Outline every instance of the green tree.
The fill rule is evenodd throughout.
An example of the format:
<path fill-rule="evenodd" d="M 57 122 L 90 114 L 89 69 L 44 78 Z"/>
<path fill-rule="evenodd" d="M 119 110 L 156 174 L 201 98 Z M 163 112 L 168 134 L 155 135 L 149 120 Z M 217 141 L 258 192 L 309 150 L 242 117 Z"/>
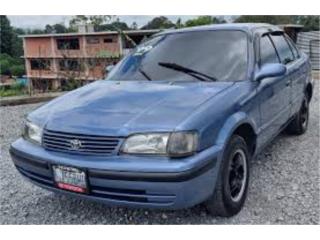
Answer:
<path fill-rule="evenodd" d="M 183 25 L 181 19 L 182 18 L 178 18 L 176 22 L 175 27 L 178 29 L 183 27 Z"/>
<path fill-rule="evenodd" d="M 46 33 L 45 30 L 41 29 L 32 29 L 27 32 L 30 34 L 42 34 Z"/>
<path fill-rule="evenodd" d="M 0 74 L 3 75 L 7 75 L 11 76 L 12 75 L 17 76 L 21 76 L 26 73 L 25 72 L 24 63 L 22 59 L 20 58 L 15 58 L 5 53 L 1 54 L 0 55 Z"/>
<path fill-rule="evenodd" d="M 160 17 L 156 17 L 154 18 L 141 28 L 142 29 L 166 29 L 170 28 L 175 27 L 175 24 L 170 21 L 167 17 L 161 16 Z"/>
<path fill-rule="evenodd" d="M 45 33 L 53 33 L 54 32 L 54 28 L 50 25 L 48 23 L 45 27 L 45 31 L 44 29 Z"/>
<path fill-rule="evenodd" d="M 137 30 L 138 28 L 138 26 L 136 22 L 133 22 L 130 27 L 132 30 Z"/>
<path fill-rule="evenodd" d="M 55 24 L 52 26 L 54 30 L 55 33 L 67 33 L 68 31 L 68 29 L 62 24 L 56 23 L 58 24 Z"/>
<path fill-rule="evenodd" d="M 295 16 L 296 23 L 304 26 L 303 30 L 306 31 L 319 31 L 320 29 L 320 16 L 314 16 L 310 15 L 306 16 L 302 15 L 303 16 Z"/>
<path fill-rule="evenodd" d="M 111 21 L 112 17 L 111 15 L 90 15 L 89 18 L 90 23 L 95 26 L 95 27 L 103 24 L 107 22 Z"/>
<path fill-rule="evenodd" d="M 86 25 L 91 24 L 93 25 L 95 29 L 104 24 L 106 24 L 110 21 L 112 20 L 113 16 L 111 15 L 75 15 L 69 22 L 71 29 L 75 29 L 77 26 L 82 25 Z"/>
<path fill-rule="evenodd" d="M 24 35 L 25 33 L 25 31 L 23 29 L 19 28 L 13 28 L 12 46 L 12 50 L 11 52 L 12 56 L 16 58 L 20 58 L 24 54 L 23 49 L 23 42 L 22 38 L 19 37 L 19 35 Z"/>
<path fill-rule="evenodd" d="M 301 15 L 296 15 L 292 16 L 288 15 L 243 15 L 234 20 L 236 21 L 234 22 L 254 22 L 274 24 L 276 25 L 279 24 L 297 24 L 302 25 L 304 26 L 303 30 L 306 31 L 318 31 L 320 27 L 320 16 L 316 16 L 308 15 L 307 16 Z"/>
<path fill-rule="evenodd" d="M 113 22 L 109 24 L 105 24 L 97 26 L 95 30 L 98 31 L 115 31 L 122 30 L 122 31 L 126 30 L 130 30 L 130 29 L 126 23 L 124 22 L 116 21 L 114 22 Z"/>
<path fill-rule="evenodd" d="M 11 66 L 10 71 L 13 76 L 17 76 L 20 77 L 24 75 L 25 73 L 25 68 L 23 64 L 19 64 L 21 65 L 15 65 Z"/>
<path fill-rule="evenodd" d="M 8 59 L 1 55 L 4 55 L 2 54 L 1 53 L 0 60 L 0 75 L 11 75 L 10 67 L 11 65 L 9 59 Z"/>
<path fill-rule="evenodd" d="M 276 24 L 274 25 L 281 24 L 293 24 L 295 23 L 294 16 L 284 15 L 242 15 L 237 18 L 236 18 L 234 22 L 239 23 L 244 23 L 248 22 L 257 23 L 263 23 Z"/>
<path fill-rule="evenodd" d="M 225 23 L 226 21 L 222 18 L 221 17 L 219 18 L 212 16 L 198 16 L 197 18 L 188 20 L 184 25 L 186 26 L 184 27 L 190 27 L 203 25 L 216 24 Z"/>
<path fill-rule="evenodd" d="M 11 27 L 9 19 L 5 16 L 0 16 L 1 25 L 0 26 L 0 31 L 1 31 L 0 35 L 1 39 L 0 40 L 1 48 L 0 53 L 4 54 L 8 54 L 10 56 L 20 58 L 23 54 L 23 48 L 22 39 L 17 36 L 20 35 L 24 34 L 24 33 L 23 29 Z"/>
<path fill-rule="evenodd" d="M 44 29 L 43 33 L 65 33 L 72 32 L 72 30 L 68 28 L 63 24 L 59 23 L 52 25 L 47 24 Z"/>
<path fill-rule="evenodd" d="M 14 33 L 9 20 L 6 16 L 2 15 L 0 15 L 0 38 L 1 36 L 0 42 L 1 50 L 0 48 L 0 53 L 5 53 L 11 55 L 12 55 L 13 47 L 12 40 L 14 36 Z"/>
<path fill-rule="evenodd" d="M 89 20 L 87 16 L 85 15 L 75 15 L 75 17 L 74 15 L 70 21 L 69 20 L 69 24 L 71 27 L 75 27 L 82 24 L 88 24 L 88 20 Z"/>

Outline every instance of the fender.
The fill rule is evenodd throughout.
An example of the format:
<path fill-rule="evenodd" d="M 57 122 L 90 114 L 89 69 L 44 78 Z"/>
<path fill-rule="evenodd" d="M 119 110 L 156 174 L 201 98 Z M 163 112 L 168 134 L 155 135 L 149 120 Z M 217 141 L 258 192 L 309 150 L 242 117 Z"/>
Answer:
<path fill-rule="evenodd" d="M 216 139 L 215 144 L 222 146 L 229 142 L 229 140 L 233 133 L 240 125 L 245 124 L 249 124 L 253 129 L 256 135 L 257 133 L 257 127 L 253 120 L 244 112 L 236 112 L 229 117 L 222 127 Z"/>

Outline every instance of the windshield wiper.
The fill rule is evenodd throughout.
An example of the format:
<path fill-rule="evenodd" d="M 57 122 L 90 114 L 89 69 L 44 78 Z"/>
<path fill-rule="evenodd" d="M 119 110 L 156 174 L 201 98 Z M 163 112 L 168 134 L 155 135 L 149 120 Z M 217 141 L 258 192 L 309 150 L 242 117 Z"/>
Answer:
<path fill-rule="evenodd" d="M 138 70 L 147 80 L 152 81 L 152 80 L 146 72 L 142 69 L 141 70 L 141 66 Z"/>
<path fill-rule="evenodd" d="M 175 63 L 163 62 L 159 62 L 158 65 L 171 69 L 178 71 L 180 71 L 190 75 L 202 81 L 207 81 L 208 79 L 211 81 L 217 81 L 217 79 L 215 77 L 211 76 L 205 74 L 189 68 L 179 65 Z M 206 79 L 202 78 L 203 77 L 207 78 Z M 202 77 L 198 77 L 201 76 L 203 76 Z"/>

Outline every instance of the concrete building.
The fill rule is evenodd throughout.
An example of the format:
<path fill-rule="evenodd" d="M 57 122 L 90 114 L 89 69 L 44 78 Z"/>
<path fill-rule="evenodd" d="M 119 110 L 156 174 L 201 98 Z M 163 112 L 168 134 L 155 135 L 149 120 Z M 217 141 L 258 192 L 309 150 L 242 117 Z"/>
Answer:
<path fill-rule="evenodd" d="M 120 34 L 116 31 L 100 32 L 85 32 L 57 34 L 22 35 L 23 40 L 24 54 L 27 76 L 32 86 L 41 86 L 41 83 L 45 85 L 46 89 L 56 89 L 71 79 L 78 80 L 85 82 L 91 81 L 103 78 L 105 74 L 105 67 L 116 62 L 134 46 L 133 41 L 138 44 L 145 38 L 150 36 L 155 33 L 161 30 L 138 30 L 136 31 L 124 31 L 124 34 Z"/>

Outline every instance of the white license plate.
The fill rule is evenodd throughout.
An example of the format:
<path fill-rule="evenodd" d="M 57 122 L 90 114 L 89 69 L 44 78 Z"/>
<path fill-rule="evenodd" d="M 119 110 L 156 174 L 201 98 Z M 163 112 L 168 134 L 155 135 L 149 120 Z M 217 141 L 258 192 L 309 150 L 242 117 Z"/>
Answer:
<path fill-rule="evenodd" d="M 58 165 L 54 165 L 53 168 L 54 179 L 58 187 L 62 189 L 71 191 L 75 192 L 86 193 L 87 191 L 87 186 L 86 175 L 85 171 L 82 170 L 77 168 Z"/>

